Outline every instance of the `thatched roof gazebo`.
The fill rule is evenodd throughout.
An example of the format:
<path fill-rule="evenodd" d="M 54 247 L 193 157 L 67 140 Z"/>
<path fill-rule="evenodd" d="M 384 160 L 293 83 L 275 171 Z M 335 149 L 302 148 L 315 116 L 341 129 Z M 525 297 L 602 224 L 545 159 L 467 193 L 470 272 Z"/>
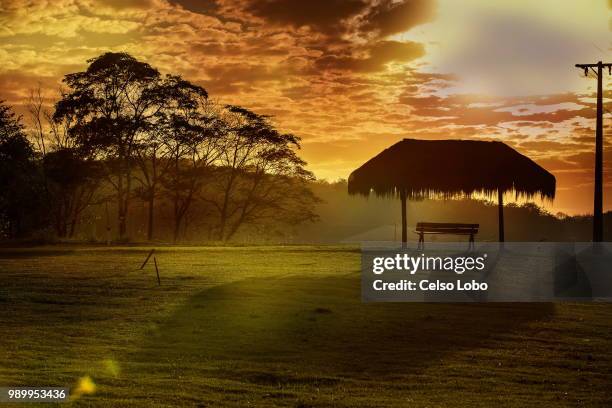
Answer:
<path fill-rule="evenodd" d="M 503 193 L 514 192 L 517 197 L 531 198 L 535 196 L 552 200 L 555 195 L 556 180 L 554 176 L 533 161 L 502 142 L 492 141 L 450 140 L 428 140 L 404 139 L 385 150 L 351 173 L 348 180 L 348 194 L 368 196 L 373 193 L 379 196 L 399 196 L 402 202 L 402 243 L 407 242 L 406 199 L 469 197 L 476 193 L 491 197 L 497 194 L 499 206 L 499 241 L 504 242 Z"/>

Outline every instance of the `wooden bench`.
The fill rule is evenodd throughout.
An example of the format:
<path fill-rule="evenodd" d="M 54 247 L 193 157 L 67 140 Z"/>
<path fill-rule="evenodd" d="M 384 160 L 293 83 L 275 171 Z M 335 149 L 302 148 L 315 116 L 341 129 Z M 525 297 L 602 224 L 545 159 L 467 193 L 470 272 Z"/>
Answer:
<path fill-rule="evenodd" d="M 419 235 L 418 249 L 424 249 L 424 234 L 440 234 L 463 235 L 469 235 L 469 247 L 471 250 L 474 246 L 474 237 L 478 232 L 479 224 L 455 223 L 443 223 L 419 222 L 417 224 L 415 233 Z"/>

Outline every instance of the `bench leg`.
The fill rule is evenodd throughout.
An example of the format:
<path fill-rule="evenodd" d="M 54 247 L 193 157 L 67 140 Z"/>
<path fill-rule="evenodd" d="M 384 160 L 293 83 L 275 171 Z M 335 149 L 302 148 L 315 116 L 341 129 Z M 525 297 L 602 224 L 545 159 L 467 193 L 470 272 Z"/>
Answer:
<path fill-rule="evenodd" d="M 474 234 L 470 234 L 469 245 L 469 250 L 474 250 L 475 248 Z"/>
<path fill-rule="evenodd" d="M 417 250 L 421 250 L 424 249 L 424 235 L 425 234 L 421 233 L 419 234 L 419 238 Z"/>

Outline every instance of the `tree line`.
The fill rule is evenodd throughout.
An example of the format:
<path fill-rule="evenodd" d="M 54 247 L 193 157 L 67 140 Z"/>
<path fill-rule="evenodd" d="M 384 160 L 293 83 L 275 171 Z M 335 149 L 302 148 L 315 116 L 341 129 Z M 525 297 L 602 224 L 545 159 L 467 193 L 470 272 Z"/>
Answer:
<path fill-rule="evenodd" d="M 294 227 L 317 218 L 313 208 L 318 200 L 308 186 L 314 177 L 296 152 L 300 147 L 300 137 L 277 130 L 269 117 L 235 105 L 223 105 L 213 102 L 204 88 L 175 75 L 162 75 L 156 68 L 125 53 L 106 53 L 88 61 L 87 70 L 66 75 L 63 80 L 64 87 L 52 109 L 47 109 L 40 90 L 34 91 L 28 103 L 30 135 L 21 121 L 6 104 L 0 104 L 0 183 L 3 193 L 0 197 L 0 233 L 7 238 L 19 238 L 45 228 L 52 229 L 58 238 L 72 238 L 85 214 L 105 214 L 109 231 L 111 212 L 114 222 L 115 239 L 127 240 L 131 219 L 137 209 L 145 211 L 146 236 L 147 240 L 160 239 L 155 228 L 159 222 L 170 225 L 169 239 L 180 241 L 188 225 L 187 217 L 206 219 L 204 225 L 212 239 L 222 241 L 232 240 L 241 229 L 257 227 L 269 231 L 279 226 Z M 157 213 L 161 207 L 165 211 L 162 219 Z"/>

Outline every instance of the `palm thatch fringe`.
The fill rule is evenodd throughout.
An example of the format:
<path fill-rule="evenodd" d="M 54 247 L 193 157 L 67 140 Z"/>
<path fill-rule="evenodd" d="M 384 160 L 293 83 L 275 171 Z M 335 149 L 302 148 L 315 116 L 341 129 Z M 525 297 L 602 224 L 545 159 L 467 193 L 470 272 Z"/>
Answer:
<path fill-rule="evenodd" d="M 399 196 L 401 191 L 405 191 L 410 199 L 468 197 L 476 193 L 489 197 L 494 197 L 500 189 L 503 193 L 512 192 L 518 197 L 531 198 L 538 195 L 542 198 L 553 199 L 555 195 L 555 177 L 533 161 L 502 142 L 490 141 L 455 140 L 428 140 L 404 139 L 379 154 L 351 173 L 348 182 L 348 193 L 367 196 L 372 192 L 378 196 Z"/>

